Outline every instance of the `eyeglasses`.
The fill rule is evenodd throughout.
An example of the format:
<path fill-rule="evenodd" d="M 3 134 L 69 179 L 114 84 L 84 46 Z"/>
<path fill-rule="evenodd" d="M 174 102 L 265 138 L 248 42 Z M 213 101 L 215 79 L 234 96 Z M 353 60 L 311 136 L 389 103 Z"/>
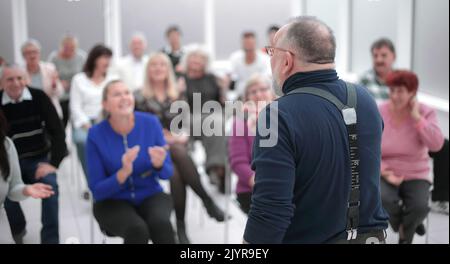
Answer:
<path fill-rule="evenodd" d="M 295 53 L 289 50 L 287 50 L 285 49 L 272 46 L 265 46 L 266 53 L 271 57 L 273 56 L 276 49 L 286 52 L 288 52 L 292 54 L 294 57 L 295 55 Z"/>
<path fill-rule="evenodd" d="M 276 49 L 286 52 L 290 53 L 291 54 L 295 57 L 296 55 L 297 54 L 289 50 L 272 46 L 265 46 L 266 52 L 271 58 L 273 56 Z M 334 63 L 334 59 L 330 58 L 324 58 L 320 60 L 309 60 L 306 62 L 310 63 L 321 64 L 325 64 Z"/>
<path fill-rule="evenodd" d="M 253 96 L 254 96 L 258 93 L 264 93 L 268 91 L 269 91 L 270 88 L 268 87 L 260 87 L 262 88 L 252 90 L 248 92 L 248 95 Z"/>

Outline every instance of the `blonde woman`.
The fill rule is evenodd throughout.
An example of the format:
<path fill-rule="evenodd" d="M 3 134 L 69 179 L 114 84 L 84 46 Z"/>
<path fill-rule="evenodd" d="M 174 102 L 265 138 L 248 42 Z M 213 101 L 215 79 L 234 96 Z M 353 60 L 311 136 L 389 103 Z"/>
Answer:
<path fill-rule="evenodd" d="M 159 183 L 158 179 L 167 180 L 173 175 L 172 162 L 166 151 L 166 145 L 159 120 L 155 116 L 144 113 L 134 112 L 134 98 L 126 84 L 121 81 L 112 81 L 105 86 L 102 97 L 103 110 L 107 113 L 107 118 L 89 130 L 86 148 L 89 178 L 89 185 L 94 197 L 94 215 L 102 229 L 113 235 L 122 237 L 125 244 L 146 244 L 150 238 L 154 244 L 175 244 L 175 239 L 170 221 L 170 216 L 172 209 L 171 197 L 165 193 Z"/>
<path fill-rule="evenodd" d="M 174 164 L 174 174 L 170 181 L 171 183 L 171 192 L 174 202 L 175 211 L 177 220 L 177 231 L 179 242 L 183 244 L 191 243 L 186 234 L 184 216 L 185 218 L 186 196 L 186 187 L 188 184 L 202 200 L 209 215 L 219 221 L 224 221 L 224 214 L 222 210 L 218 208 L 211 198 L 204 189 L 201 183 L 199 174 L 187 150 L 188 136 L 180 136 L 174 137 L 169 130 L 171 121 L 177 114 L 170 113 L 170 107 L 171 103 L 179 99 L 179 93 L 176 85 L 174 73 L 169 57 L 163 53 L 156 53 L 150 56 L 146 69 L 143 89 L 135 91 L 136 105 L 136 109 L 140 111 L 152 113 L 158 117 L 163 125 L 165 138 L 170 147 L 170 154 Z"/>

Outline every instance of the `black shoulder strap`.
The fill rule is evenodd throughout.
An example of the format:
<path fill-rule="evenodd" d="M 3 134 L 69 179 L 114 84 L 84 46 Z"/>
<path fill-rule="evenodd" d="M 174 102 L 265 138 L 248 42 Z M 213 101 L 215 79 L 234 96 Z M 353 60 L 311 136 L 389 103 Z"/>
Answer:
<path fill-rule="evenodd" d="M 351 186 L 348 203 L 347 214 L 347 223 L 346 230 L 348 234 L 347 240 L 352 240 L 357 238 L 357 229 L 359 225 L 359 208 L 360 204 L 359 175 L 359 160 L 360 162 L 358 147 L 357 122 L 357 116 L 356 112 L 357 102 L 357 98 L 356 87 L 350 83 L 346 83 L 347 95 L 347 103 L 343 104 L 336 96 L 324 90 L 312 87 L 304 87 L 298 88 L 285 95 L 300 94 L 308 94 L 317 96 L 325 99 L 332 103 L 337 108 L 341 111 L 344 121 L 346 125 L 349 143 L 349 150 L 351 166 Z"/>

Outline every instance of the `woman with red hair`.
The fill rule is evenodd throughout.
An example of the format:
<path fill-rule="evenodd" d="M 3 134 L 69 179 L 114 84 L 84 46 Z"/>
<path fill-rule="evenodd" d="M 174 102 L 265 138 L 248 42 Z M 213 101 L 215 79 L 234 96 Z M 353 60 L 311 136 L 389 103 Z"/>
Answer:
<path fill-rule="evenodd" d="M 444 138 L 438 124 L 435 111 L 416 100 L 416 96 L 418 88 L 418 78 L 412 71 L 398 70 L 389 74 L 386 79 L 386 83 L 390 90 L 388 101 L 380 105 L 380 112 L 384 121 L 384 130 L 382 138 L 381 187 L 381 193 L 384 207 L 390 215 L 390 223 L 395 232 L 399 232 L 399 243 L 412 243 L 416 229 L 419 234 L 425 232 L 422 223 L 429 211 L 428 202 L 431 181 L 428 151 L 437 151 L 443 146 Z"/>

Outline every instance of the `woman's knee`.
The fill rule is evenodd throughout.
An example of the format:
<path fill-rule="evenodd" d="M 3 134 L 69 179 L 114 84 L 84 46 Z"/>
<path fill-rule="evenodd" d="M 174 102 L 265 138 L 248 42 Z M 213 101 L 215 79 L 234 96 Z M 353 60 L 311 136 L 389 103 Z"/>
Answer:
<path fill-rule="evenodd" d="M 181 159 L 186 158 L 187 158 L 189 154 L 188 153 L 187 148 L 185 145 L 179 144 L 174 144 L 170 146 L 170 150 L 171 158 L 172 158 L 174 162 L 176 162 Z"/>
<path fill-rule="evenodd" d="M 408 211 L 413 215 L 417 216 L 418 217 L 424 217 L 429 213 L 430 209 L 427 203 L 421 202 L 413 204 L 407 206 L 406 211 Z"/>
<path fill-rule="evenodd" d="M 148 243 L 149 237 L 149 231 L 147 226 L 143 220 L 142 222 L 138 222 L 130 223 L 125 227 L 124 234 L 123 234 L 125 241 L 133 241 L 133 243 Z"/>

